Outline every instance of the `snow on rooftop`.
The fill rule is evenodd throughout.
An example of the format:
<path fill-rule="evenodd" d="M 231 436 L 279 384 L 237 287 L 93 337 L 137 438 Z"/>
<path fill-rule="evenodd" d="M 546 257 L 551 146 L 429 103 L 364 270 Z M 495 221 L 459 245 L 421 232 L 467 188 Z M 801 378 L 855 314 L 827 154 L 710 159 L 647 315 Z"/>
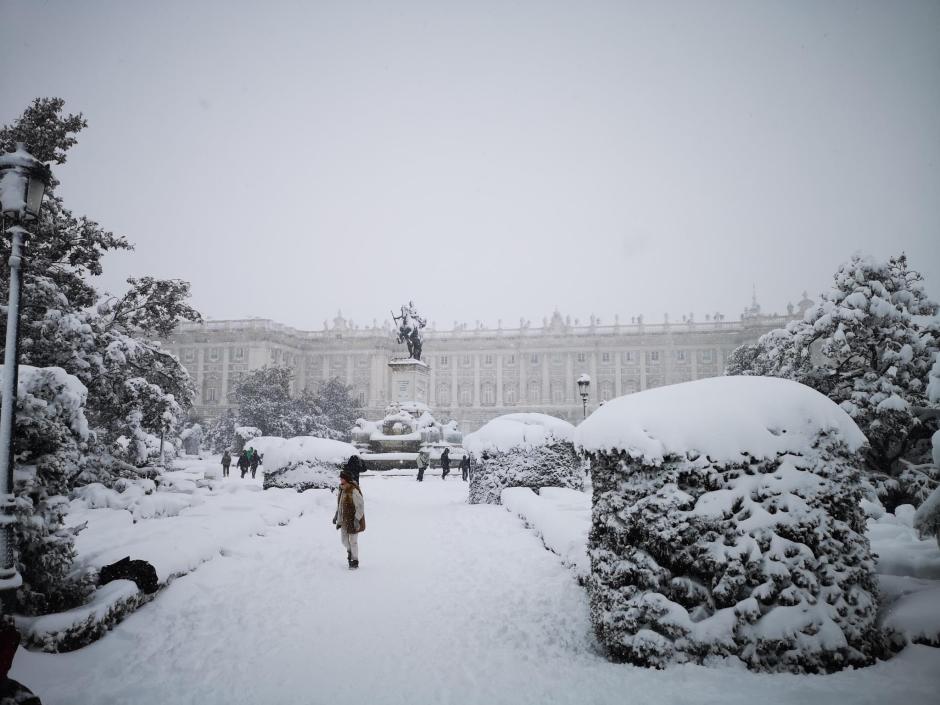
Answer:
<path fill-rule="evenodd" d="M 476 431 L 464 437 L 463 442 L 464 448 L 475 455 L 479 455 L 486 451 L 504 452 L 516 447 L 533 447 L 560 440 L 572 440 L 575 429 L 573 425 L 566 421 L 549 415 L 537 413 L 514 413 L 501 416 L 493 419 Z"/>
<path fill-rule="evenodd" d="M 343 464 L 353 455 L 359 455 L 358 450 L 351 444 L 339 441 L 310 436 L 287 438 L 263 436 L 251 439 L 250 445 L 262 454 L 262 462 L 266 472 L 271 472 L 287 467 L 292 464 L 304 462 L 319 463 Z"/>
<path fill-rule="evenodd" d="M 810 447 L 820 430 L 833 431 L 854 452 L 866 442 L 866 438 L 846 412 L 825 396 L 802 384 L 785 379 L 751 376 L 725 376 L 666 386 L 616 398 L 598 409 L 578 427 L 575 442 L 579 449 L 590 452 L 620 450 L 649 464 L 660 464 L 666 454 L 702 453 L 717 462 L 739 462 L 744 452 L 759 458 L 772 457 L 785 452 L 799 453 Z"/>

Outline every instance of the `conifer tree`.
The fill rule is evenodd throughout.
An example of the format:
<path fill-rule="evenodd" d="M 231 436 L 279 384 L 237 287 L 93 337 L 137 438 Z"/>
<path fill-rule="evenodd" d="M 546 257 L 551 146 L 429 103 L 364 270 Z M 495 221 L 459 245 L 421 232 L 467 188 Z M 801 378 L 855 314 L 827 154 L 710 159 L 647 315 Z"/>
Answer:
<path fill-rule="evenodd" d="M 936 359 L 940 337 L 940 327 L 934 318 L 939 306 L 925 292 L 922 275 L 909 267 L 906 256 L 902 254 L 882 263 L 857 255 L 838 269 L 831 289 L 823 294 L 819 303 L 805 313 L 804 319 L 763 335 L 756 345 L 739 347 L 729 359 L 728 374 L 753 374 L 785 377 L 805 384 L 830 397 L 852 416 L 871 443 L 866 465 L 888 509 L 902 503 L 919 504 L 938 483 L 937 467 L 930 462 L 930 438 L 937 427 L 936 416 L 922 413 L 922 409 L 939 407 L 927 394 L 929 372 Z"/>

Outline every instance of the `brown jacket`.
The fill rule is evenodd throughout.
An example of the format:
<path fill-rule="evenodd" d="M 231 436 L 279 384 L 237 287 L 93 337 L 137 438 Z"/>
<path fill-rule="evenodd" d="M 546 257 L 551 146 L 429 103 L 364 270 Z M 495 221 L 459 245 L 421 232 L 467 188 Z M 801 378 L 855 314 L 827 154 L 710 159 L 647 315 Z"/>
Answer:
<path fill-rule="evenodd" d="M 335 525 L 350 534 L 359 532 L 361 523 L 364 516 L 364 501 L 359 485 L 350 482 L 345 490 L 340 489 L 337 499 L 337 510 L 333 520 Z"/>

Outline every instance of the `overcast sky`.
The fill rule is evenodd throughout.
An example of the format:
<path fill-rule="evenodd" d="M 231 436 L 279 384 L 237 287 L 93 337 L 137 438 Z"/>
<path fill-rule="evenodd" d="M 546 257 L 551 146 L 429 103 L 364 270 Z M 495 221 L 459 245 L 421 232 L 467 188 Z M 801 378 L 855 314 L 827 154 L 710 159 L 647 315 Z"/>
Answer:
<path fill-rule="evenodd" d="M 538 323 L 555 309 L 584 321 L 593 313 L 606 322 L 642 313 L 651 322 L 720 311 L 736 319 L 756 288 L 763 309 L 781 311 L 806 288 L 814 299 L 840 263 L 859 250 L 883 259 L 903 250 L 927 278 L 928 293 L 940 298 L 940 1 L 651 2 L 260 2 L 0 1 L 0 123 L 11 122 L 35 96 L 59 96 L 90 122 L 65 165 L 55 168 L 67 206 L 136 243 L 135 253 L 108 257 L 101 287 L 117 291 L 127 276 L 149 274 L 191 281 L 194 305 L 212 319 L 259 316 L 302 328 L 319 328 L 339 310 L 360 324 L 382 319 L 408 299 L 441 329 L 461 321 L 516 326 L 521 316 Z"/>

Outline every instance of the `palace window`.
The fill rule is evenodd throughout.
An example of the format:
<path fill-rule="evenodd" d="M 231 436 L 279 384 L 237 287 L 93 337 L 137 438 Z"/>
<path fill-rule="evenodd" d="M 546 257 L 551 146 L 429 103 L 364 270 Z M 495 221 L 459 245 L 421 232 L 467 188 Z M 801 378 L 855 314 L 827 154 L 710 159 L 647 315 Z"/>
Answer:
<path fill-rule="evenodd" d="M 195 350 L 191 348 L 188 348 L 183 351 L 183 358 L 185 362 L 193 362 L 195 359 Z"/>
<path fill-rule="evenodd" d="M 484 357 L 484 366 L 489 367 L 493 366 L 493 355 L 491 354 L 486 354 Z"/>
<path fill-rule="evenodd" d="M 459 393 L 460 397 L 460 405 L 465 406 L 470 406 L 472 403 L 472 390 L 470 386 L 466 384 L 461 386 Z"/>
<path fill-rule="evenodd" d="M 551 383 L 551 398 L 553 404 L 564 404 L 565 396 L 564 388 L 561 382 L 555 382 Z"/>
<path fill-rule="evenodd" d="M 714 351 L 710 349 L 708 350 L 702 350 L 702 362 L 709 364 L 714 362 Z"/>
<path fill-rule="evenodd" d="M 515 364 L 515 355 L 514 354 L 510 355 L 509 355 L 504 358 L 507 366 L 514 366 Z"/>
<path fill-rule="evenodd" d="M 214 387 L 209 387 L 206 391 L 206 401 L 210 403 L 217 401 L 217 389 Z"/>
<path fill-rule="evenodd" d="M 448 356 L 440 356 L 439 359 L 439 363 L 442 368 L 445 368 L 449 366 L 449 360 Z"/>
<path fill-rule="evenodd" d="M 365 406 L 366 402 L 366 392 L 361 390 L 357 394 L 357 398 L 359 406 Z"/>
<path fill-rule="evenodd" d="M 687 355 L 686 351 L 682 350 L 675 351 L 676 359 L 679 362 L 683 362 L 687 361 Z"/>
<path fill-rule="evenodd" d="M 240 347 L 233 349 L 233 360 L 243 360 L 245 356 L 245 349 Z"/>
<path fill-rule="evenodd" d="M 537 381 L 530 381 L 528 384 L 528 401 L 531 403 L 541 403 L 541 384 Z"/>
<path fill-rule="evenodd" d="M 359 367 L 364 367 L 368 366 L 369 362 L 369 358 L 366 356 L 359 356 L 357 359 L 357 363 Z"/>
<path fill-rule="evenodd" d="M 507 405 L 515 405 L 517 402 L 517 391 L 515 385 L 507 385 L 504 389 L 504 403 Z"/>
<path fill-rule="evenodd" d="M 650 351 L 646 354 L 648 355 L 648 361 L 654 363 L 658 363 L 660 360 L 660 351 Z"/>
<path fill-rule="evenodd" d="M 539 364 L 539 355 L 534 353 L 530 355 L 530 364 L 535 365 Z"/>
<path fill-rule="evenodd" d="M 577 353 L 577 361 L 580 363 L 584 363 L 586 359 L 586 355 L 584 352 L 581 352 Z"/>
<path fill-rule="evenodd" d="M 608 352 L 603 352 L 601 355 L 601 359 L 603 363 L 609 363 L 610 361 L 610 353 Z"/>
<path fill-rule="evenodd" d="M 610 381 L 603 381 L 600 386 L 600 400 L 606 402 L 613 398 L 614 394 L 613 385 Z"/>
<path fill-rule="evenodd" d="M 448 386 L 441 385 L 438 389 L 437 400 L 438 404 L 445 407 L 450 405 L 451 401 L 450 396 L 450 390 Z"/>
<path fill-rule="evenodd" d="M 215 347 L 209 349 L 209 361 L 218 361 L 220 356 L 219 355 L 219 349 Z"/>
<path fill-rule="evenodd" d="M 487 382 L 482 385 L 481 392 L 482 404 L 487 405 L 495 405 L 495 389 L 492 383 Z"/>
<path fill-rule="evenodd" d="M 471 356 L 469 355 L 463 355 L 461 359 L 461 365 L 464 367 L 470 367 L 471 365 Z"/>
<path fill-rule="evenodd" d="M 634 364 L 636 361 L 636 353 L 633 351 L 624 351 L 621 356 L 623 364 Z"/>

